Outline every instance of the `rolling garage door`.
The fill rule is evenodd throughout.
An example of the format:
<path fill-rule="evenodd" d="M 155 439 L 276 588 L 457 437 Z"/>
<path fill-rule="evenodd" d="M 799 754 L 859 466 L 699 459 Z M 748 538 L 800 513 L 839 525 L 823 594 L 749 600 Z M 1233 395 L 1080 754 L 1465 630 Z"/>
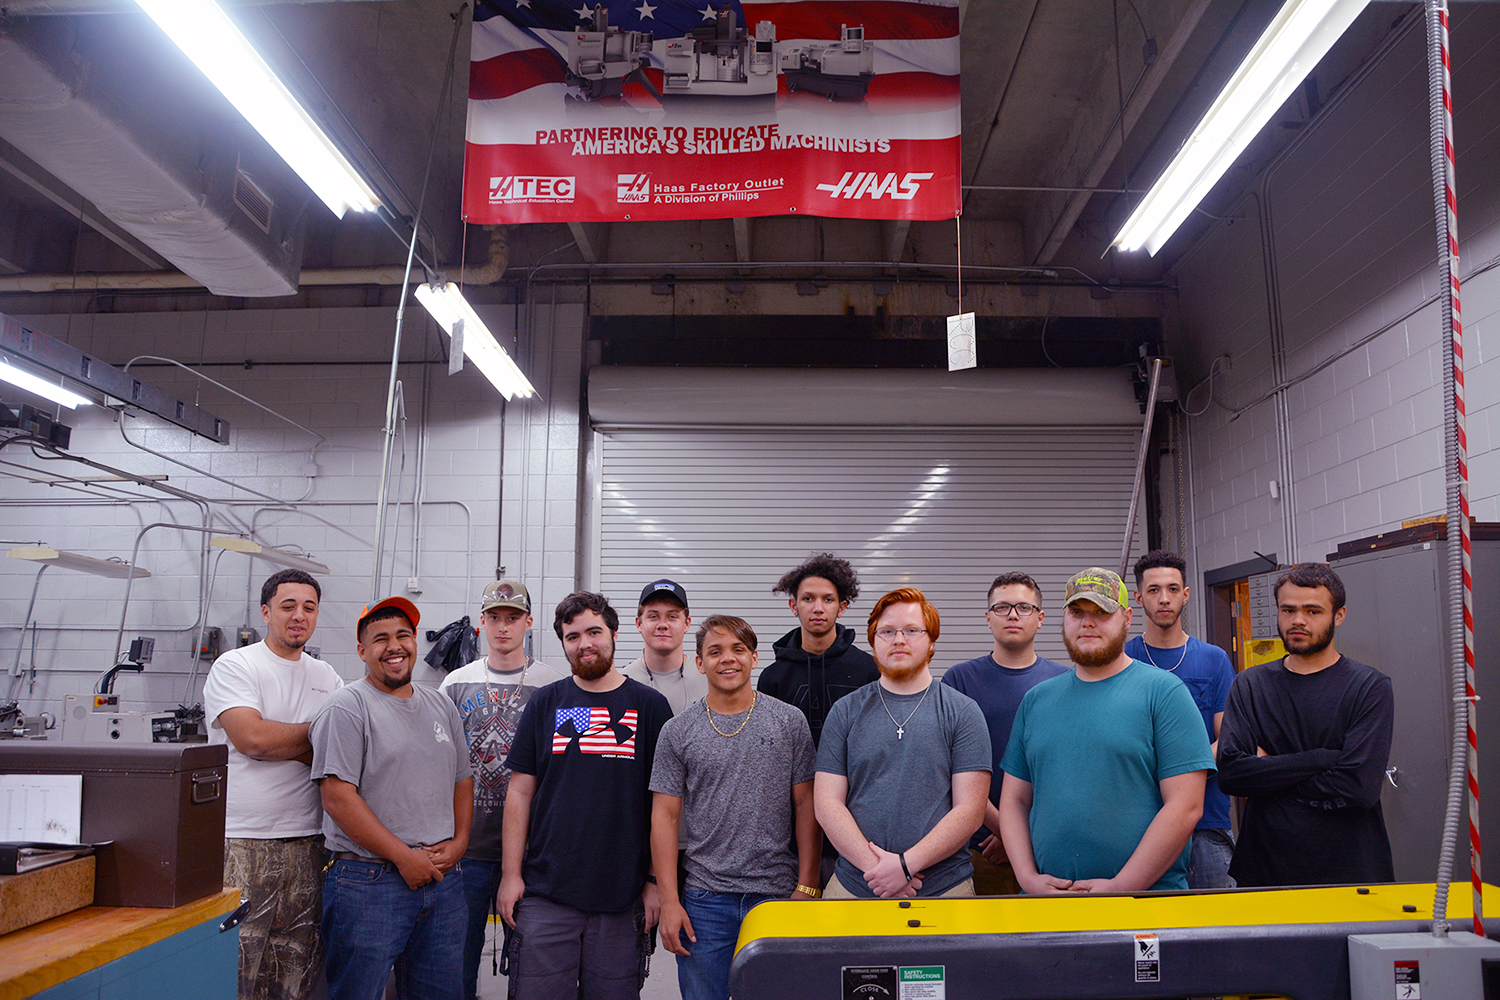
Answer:
<path fill-rule="evenodd" d="M 755 626 L 767 664 L 772 642 L 797 624 L 783 598 L 770 592 L 778 577 L 813 551 L 828 549 L 850 560 L 860 575 L 861 592 L 841 622 L 857 629 L 864 648 L 865 619 L 875 599 L 893 586 L 917 586 L 935 603 L 944 621 L 934 666 L 940 668 L 987 651 L 992 643 L 983 615 L 986 587 L 997 573 L 1019 568 L 1039 580 L 1048 616 L 1037 645 L 1043 656 L 1063 658 L 1058 611 L 1063 581 L 1085 565 L 1115 565 L 1127 514 L 1140 420 L 1127 380 L 1111 372 L 1094 382 L 1058 380 L 1041 402 L 993 387 L 979 408 L 970 397 L 954 408 L 920 379 L 942 383 L 946 373 L 857 373 L 851 398 L 814 372 L 826 391 L 812 394 L 773 373 L 714 373 L 709 390 L 703 373 L 597 369 L 590 383 L 590 407 L 595 419 L 595 582 L 629 619 L 643 584 L 666 575 L 687 588 L 695 620 L 716 612 L 741 615 Z M 907 418 L 927 425 L 872 426 L 904 406 L 881 401 L 935 400 Z M 641 641 L 630 623 L 621 622 L 620 657 L 639 656 Z M 691 378 L 698 402 L 686 401 L 673 379 Z M 1095 423 L 1062 424 L 1062 413 L 1093 416 Z M 756 416 L 788 421 L 781 426 L 750 426 Z M 974 417 L 989 417 L 1004 426 L 974 426 Z M 929 423 L 967 416 L 967 425 Z"/>

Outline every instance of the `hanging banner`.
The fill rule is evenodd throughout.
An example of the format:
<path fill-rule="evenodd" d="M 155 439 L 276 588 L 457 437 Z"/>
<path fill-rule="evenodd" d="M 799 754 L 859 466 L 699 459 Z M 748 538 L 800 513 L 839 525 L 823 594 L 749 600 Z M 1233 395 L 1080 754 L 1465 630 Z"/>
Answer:
<path fill-rule="evenodd" d="M 643 221 L 797 214 L 866 219 L 948 219 L 960 206 L 959 18 L 957 0 L 798 0 L 712 4 L 704 0 L 622 0 L 596 5 L 555 0 L 479 0 L 473 26 L 463 204 L 465 220 L 476 223 Z"/>

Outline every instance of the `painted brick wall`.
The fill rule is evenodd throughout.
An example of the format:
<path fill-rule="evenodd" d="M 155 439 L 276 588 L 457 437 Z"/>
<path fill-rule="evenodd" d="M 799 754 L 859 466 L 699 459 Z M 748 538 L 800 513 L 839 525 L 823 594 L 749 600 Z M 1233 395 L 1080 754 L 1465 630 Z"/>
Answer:
<path fill-rule="evenodd" d="M 330 567 L 314 646 L 348 679 L 363 672 L 354 651 L 353 622 L 372 591 L 373 543 L 394 309 L 321 309 L 21 317 L 23 321 L 117 366 L 148 352 L 181 361 L 327 439 L 323 441 L 183 370 L 158 364 L 132 371 L 232 421 L 228 448 L 191 435 L 151 416 L 126 415 L 123 428 L 131 441 L 169 457 L 156 457 L 126 442 L 115 413 L 95 406 L 72 413 L 72 454 L 139 475 L 164 476 L 166 485 L 207 499 L 214 534 L 249 534 L 267 544 L 298 549 Z M 542 392 L 540 401 L 516 401 L 502 414 L 502 398 L 472 367 L 451 378 L 439 358 L 438 336 L 420 310 L 408 312 L 400 370 L 407 421 L 395 440 L 390 485 L 401 506 L 388 514 L 386 558 L 380 592 L 408 594 L 408 578 L 417 577 L 424 631 L 477 612 L 477 597 L 500 563 L 531 584 L 538 608 L 570 591 L 577 552 L 571 503 L 547 499 L 577 494 L 577 461 L 548 464 L 549 455 L 576 454 L 582 308 L 540 307 L 533 324 L 522 310 L 521 362 Z M 138 562 L 154 574 L 132 585 L 124 635 L 157 638 L 156 657 L 144 676 L 121 675 L 115 689 L 130 706 L 155 708 L 200 699 L 205 662 L 191 691 L 188 682 L 198 601 L 201 533 L 184 529 L 204 524 L 199 505 L 125 483 L 42 484 L 59 477 L 110 478 L 107 471 L 6 450 L 0 488 L 6 543 L 42 542 L 99 557 L 128 559 L 141 527 L 163 521 L 143 535 Z M 53 568 L 41 578 L 35 614 L 35 658 L 28 632 L 21 664 L 37 666 L 36 680 L 20 689 L 26 711 L 59 710 L 63 694 L 87 692 L 113 660 L 126 583 Z M 275 567 L 213 548 L 207 622 L 231 630 L 247 621 L 260 628 L 258 585 Z M 0 558 L 0 669 L 10 673 L 36 570 L 18 560 Z M 418 450 L 425 430 L 427 450 L 417 562 L 412 562 Z M 548 614 L 540 614 L 536 652 L 560 661 Z M 481 310 L 503 339 L 514 324 L 512 308 Z M 503 526 L 500 438 L 506 436 Z M 424 663 L 418 679 L 437 681 Z"/>
<path fill-rule="evenodd" d="M 1179 266 L 1186 368 L 1202 379 L 1215 356 L 1232 354 L 1232 369 L 1214 382 L 1215 405 L 1191 423 L 1198 562 L 1209 569 L 1277 551 L 1284 561 L 1322 559 L 1340 542 L 1401 526 L 1402 520 L 1443 513 L 1443 402 L 1439 311 L 1427 302 L 1438 292 L 1427 136 L 1423 37 L 1413 31 L 1271 171 L 1263 199 L 1246 199 L 1241 222 L 1218 228 Z M 1455 82 L 1461 274 L 1467 274 L 1500 256 L 1500 183 L 1486 167 L 1500 150 L 1493 124 L 1500 110 L 1500 91 L 1487 67 L 1463 55 L 1490 43 L 1497 17 L 1455 22 Z M 1500 367 L 1491 362 L 1499 346 L 1500 270 L 1482 272 L 1465 283 L 1463 301 L 1468 365 L 1471 498 L 1476 520 L 1500 519 L 1500 457 L 1491 448 L 1491 423 L 1500 419 Z M 1280 480 L 1272 373 L 1270 303 L 1274 300 L 1281 319 L 1292 481 L 1280 500 L 1270 498 L 1269 481 Z M 1269 212 L 1277 295 L 1268 297 L 1260 212 Z M 1282 505 L 1291 503 L 1292 541 L 1285 536 Z M 1190 402 L 1201 408 L 1207 396 L 1201 389 Z"/>

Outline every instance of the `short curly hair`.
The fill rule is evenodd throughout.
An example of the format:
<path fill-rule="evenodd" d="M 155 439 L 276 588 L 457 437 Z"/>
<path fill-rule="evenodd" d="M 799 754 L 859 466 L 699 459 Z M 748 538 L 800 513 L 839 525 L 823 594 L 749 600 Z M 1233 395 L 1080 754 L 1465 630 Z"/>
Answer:
<path fill-rule="evenodd" d="M 850 562 L 829 552 L 819 552 L 810 556 L 801 564 L 783 576 L 772 589 L 772 593 L 784 593 L 795 600 L 801 583 L 808 577 L 817 577 L 826 579 L 834 585 L 841 602 L 852 602 L 859 594 L 858 577 Z"/>
<path fill-rule="evenodd" d="M 585 610 L 590 610 L 600 615 L 611 634 L 618 632 L 618 614 L 602 594 L 580 591 L 568 595 L 556 606 L 554 618 L 554 629 L 559 639 L 563 640 L 563 627 Z"/>

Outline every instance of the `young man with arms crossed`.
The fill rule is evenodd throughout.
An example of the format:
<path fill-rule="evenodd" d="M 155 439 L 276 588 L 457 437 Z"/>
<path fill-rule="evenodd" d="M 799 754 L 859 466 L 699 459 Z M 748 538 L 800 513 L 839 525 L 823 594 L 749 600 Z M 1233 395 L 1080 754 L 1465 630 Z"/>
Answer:
<path fill-rule="evenodd" d="M 1187 845 L 1202 811 L 1205 776 L 1214 766 L 1202 720 L 1185 686 L 1173 676 L 1132 659 L 1123 651 L 1131 616 L 1125 584 L 1113 571 L 1091 568 L 1072 577 L 1066 585 L 1062 635 L 1075 670 L 1034 686 L 1022 699 L 1003 760 L 1004 774 L 999 810 L 1003 841 L 1022 889 L 1029 894 L 1186 889 Z"/>
<path fill-rule="evenodd" d="M 684 1000 L 727 1000 L 730 965 L 742 920 L 751 907 L 766 900 L 816 898 L 821 839 L 813 815 L 813 745 L 806 721 L 796 709 L 773 698 L 760 698 L 749 682 L 757 660 L 757 636 L 743 619 L 714 614 L 697 630 L 697 668 L 707 679 L 709 693 L 663 727 L 653 769 L 652 850 L 661 898 L 661 940 L 677 957 L 679 985 Z M 677 885 L 677 851 L 683 816 L 692 818 L 686 826 L 686 885 Z M 794 832 L 797 852 L 790 850 Z"/>
<path fill-rule="evenodd" d="M 658 893 L 650 875 L 650 778 L 659 732 L 672 713 L 664 696 L 624 676 L 612 665 L 619 616 L 601 594 L 578 592 L 558 604 L 553 622 L 574 674 L 537 692 L 524 710 L 507 764 L 512 772 L 504 816 L 500 913 L 514 932 L 510 945 L 510 984 L 514 1000 L 629 1000 L 637 997 L 644 978 L 645 946 L 659 915 Z"/>
<path fill-rule="evenodd" d="M 708 686 L 702 672 L 686 670 L 685 636 L 691 624 L 687 595 L 680 585 L 670 580 L 662 579 L 646 585 L 640 596 L 635 624 L 644 642 L 643 655 L 624 667 L 622 672 L 625 676 L 651 686 L 666 697 L 675 716 L 707 693 Z"/>
<path fill-rule="evenodd" d="M 1393 862 L 1380 802 L 1392 737 L 1394 701 L 1391 678 L 1338 652 L 1333 638 L 1346 615 L 1344 586 L 1334 570 L 1319 564 L 1301 564 L 1282 574 L 1274 586 L 1279 631 L 1288 655 L 1284 659 L 1249 668 L 1236 677 L 1230 691 L 1219 747 L 1221 785 L 1227 793 L 1246 796 L 1245 814 L 1230 871 L 1240 886 L 1312 885 L 1394 881 Z"/>
<path fill-rule="evenodd" d="M 1228 691 L 1234 679 L 1234 670 L 1225 651 L 1186 634 L 1181 619 L 1191 593 L 1185 578 L 1186 562 L 1180 554 L 1158 549 L 1141 556 L 1134 565 L 1136 587 L 1134 598 L 1146 617 L 1144 635 L 1131 638 L 1126 645 L 1127 655 L 1178 676 L 1187 686 L 1201 715 L 1212 746 L 1216 751 Z M 1210 774 L 1206 782 L 1204 812 L 1192 836 L 1187 876 L 1190 889 L 1233 888 L 1236 882 L 1227 874 L 1234 846 L 1231 830 L 1229 798 L 1219 787 L 1216 775 Z"/>
<path fill-rule="evenodd" d="M 426 1000 L 458 1000 L 462 994 L 462 966 L 466 913 L 460 860 L 466 850 L 473 807 L 473 792 L 468 750 L 460 737 L 463 723 L 451 701 L 435 689 L 411 683 L 417 652 L 418 610 L 407 599 L 393 596 L 363 610 L 357 622 L 357 650 L 366 667 L 366 676 L 332 695 L 312 725 L 313 778 L 321 783 L 325 838 L 334 858 L 324 877 L 322 930 L 326 945 L 329 1000 L 378 1000 L 394 966 L 398 996 Z"/>
<path fill-rule="evenodd" d="M 989 588 L 985 620 L 995 639 L 991 653 L 949 668 L 941 680 L 974 699 L 984 714 L 990 736 L 994 776 L 1002 775 L 1001 765 L 1015 714 L 1024 694 L 1040 682 L 1068 671 L 1066 667 L 1035 654 L 1034 639 L 1045 618 L 1039 585 L 1026 573 L 1010 572 L 997 576 Z M 1016 894 L 1021 891 L 1005 852 L 1000 834 L 998 803 L 1002 781 L 992 778 L 983 826 L 970 839 L 969 848 L 974 869 L 975 892 L 980 895 Z"/>
<path fill-rule="evenodd" d="M 938 613 L 917 588 L 902 588 L 884 595 L 873 607 L 867 624 L 881 678 L 836 703 L 829 715 L 817 758 L 814 797 L 817 819 L 841 856 L 827 890 L 828 898 L 876 898 L 974 895 L 968 840 L 983 820 L 992 764 L 987 725 L 977 704 L 951 686 L 935 683 L 929 668 L 940 626 Z"/>
<path fill-rule="evenodd" d="M 323 956 L 318 926 L 321 915 L 321 871 L 327 859 L 321 835 L 322 811 L 317 788 L 310 779 L 311 745 L 308 739 L 309 723 L 343 681 L 331 666 L 303 651 L 316 626 L 322 589 L 315 579 L 301 570 L 285 569 L 274 574 L 262 585 L 261 610 L 268 633 L 263 641 L 224 653 L 213 665 L 204 684 L 204 710 L 210 725 L 209 743 L 229 745 L 224 884 L 238 887 L 253 909 L 240 926 L 239 1000 L 301 1000 L 311 994 Z"/>
<path fill-rule="evenodd" d="M 464 952 L 464 991 L 466 1000 L 474 1000 L 477 992 L 477 976 L 491 911 L 495 906 L 501 871 L 503 809 L 511 772 L 505 767 L 523 707 L 537 690 L 567 677 L 565 672 L 527 656 L 524 641 L 533 624 L 529 593 L 519 581 L 503 579 L 485 586 L 481 599 L 479 632 L 485 640 L 487 655 L 449 674 L 438 689 L 452 700 L 461 714 L 474 777 L 474 814 L 468 849 L 463 858 L 463 881 L 468 913 L 468 929 Z"/>

